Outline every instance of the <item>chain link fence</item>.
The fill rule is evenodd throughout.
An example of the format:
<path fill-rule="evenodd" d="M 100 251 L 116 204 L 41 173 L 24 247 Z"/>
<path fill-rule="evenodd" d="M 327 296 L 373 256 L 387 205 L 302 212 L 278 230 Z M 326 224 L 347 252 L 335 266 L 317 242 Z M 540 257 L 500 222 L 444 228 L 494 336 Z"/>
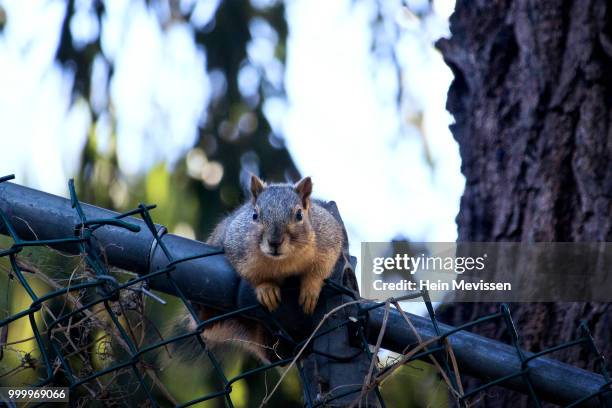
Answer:
<path fill-rule="evenodd" d="M 20 199 L 32 199 L 28 211 L 38 215 L 35 220 L 13 214 L 11 199 L 2 200 L 7 191 L 0 188 L 0 232 L 10 237 L 10 244 L 0 250 L 0 259 L 8 260 L 5 317 L 0 314 L 0 385 L 14 385 L 14 377 L 25 371 L 34 372 L 37 380 L 27 384 L 34 387 L 69 386 L 72 406 L 83 406 L 96 399 L 110 405 L 131 405 L 136 401 L 142 406 L 188 406 L 212 399 L 234 408 L 232 395 L 236 382 L 265 374 L 271 370 L 281 373 L 276 384 L 268 389 L 260 405 L 268 403 L 292 366 L 296 368 L 304 390 L 303 403 L 306 406 L 386 406 L 379 388 L 397 369 L 415 360 L 424 360 L 432 364 L 441 380 L 449 387 L 450 405 L 467 406 L 492 386 L 511 387 L 527 394 L 535 406 L 541 406 L 545 399 L 565 406 L 605 406 L 609 401 L 611 381 L 604 358 L 597 349 L 586 324 L 583 321 L 576 340 L 533 354 L 521 350 L 519 331 L 512 319 L 508 305 L 500 305 L 499 312 L 454 328 L 439 323 L 426 291 L 408 297 L 422 300 L 428 311 L 426 318 L 403 312 L 400 302 L 408 298 L 373 303 L 359 298 L 355 284 L 343 279 L 328 279 L 318 308 L 322 310 L 306 323 L 268 312 L 256 302 L 251 292 L 246 298 L 251 302 L 231 310 L 229 304 L 220 305 L 224 298 L 235 299 L 241 287 L 223 287 L 222 282 L 205 285 L 186 281 L 180 267 L 192 269 L 195 261 L 210 266 L 211 272 L 221 268 L 222 251 L 210 247 L 190 247 L 189 239 L 178 244 L 167 240 L 164 228 L 154 224 L 150 211 L 155 207 L 142 204 L 134 210 L 100 218 L 88 217 L 71 181 L 69 184 L 71 208 L 78 222 L 69 226 L 71 234 L 54 235 L 63 232 L 54 227 L 39 236 L 43 223 L 59 214 L 47 205 L 44 197 L 38 200 L 23 194 Z M 238 316 L 254 317 L 279 339 L 277 344 L 289 351 L 272 362 L 232 375 L 201 335 L 209 325 Z M 148 357 L 184 341 L 212 367 L 212 376 L 206 380 L 215 384 L 214 390 L 189 401 L 179 403 L 160 379 L 158 367 Z M 167 337 L 156 331 L 144 312 L 146 302 L 165 304 L 152 288 L 175 295 L 194 323 L 187 330 Z M 68 279 L 56 279 L 22 254 L 28 248 L 55 248 L 74 254 L 66 261 L 66 268 L 74 268 Z M 544 357 L 563 348 L 582 347 L 596 362 L 596 375 Z M 468 333 L 470 328 L 493 322 L 504 326 L 512 342 L 508 346 Z M 114 252 L 118 249 L 108 244 L 119 235 L 100 238 L 109 228 L 121 235 L 121 242 L 142 241 L 143 234 L 150 236 L 156 255 L 151 255 L 152 248 Z M 207 300 L 227 312 L 201 321 L 191 301 Z M 26 318 L 32 335 L 8 342 L 14 323 Z M 29 298 L 27 306 L 11 313 L 9 295 L 17 296 L 19 291 L 8 286 L 18 284 L 22 296 Z M 6 353 L 26 341 L 33 342 L 30 352 L 19 352 L 19 359 L 10 362 Z M 475 389 L 464 390 L 461 375 L 471 375 L 483 379 L 483 384 Z M 397 353 L 385 365 L 377 357 L 384 348 Z M 113 266 L 139 270 L 140 275 L 120 275 Z M 41 292 L 34 283 L 32 277 L 40 279 L 52 289 Z M 147 267 L 129 268 L 139 260 Z M 23 231 L 29 230 L 32 239 L 25 239 Z M 13 176 L 0 177 L 0 184 Z M 328 377 L 323 387 L 321 377 Z M 193 248 L 206 248 L 198 253 Z"/>

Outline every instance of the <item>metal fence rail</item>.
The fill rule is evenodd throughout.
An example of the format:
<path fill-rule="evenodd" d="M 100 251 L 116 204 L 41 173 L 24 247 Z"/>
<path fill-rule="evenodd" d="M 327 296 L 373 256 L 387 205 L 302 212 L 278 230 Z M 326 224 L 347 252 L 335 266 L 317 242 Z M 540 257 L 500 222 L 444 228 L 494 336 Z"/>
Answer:
<path fill-rule="evenodd" d="M 219 249 L 167 233 L 164 227 L 153 223 L 150 213 L 154 206 L 140 205 L 136 210 L 120 214 L 79 202 L 73 184 L 69 182 L 70 200 L 6 182 L 11 176 L 0 178 L 0 233 L 11 236 L 13 243 L 8 249 L 0 249 L 0 256 L 9 258 L 11 272 L 32 300 L 30 307 L 0 320 L 0 330 L 5 330 L 10 323 L 28 317 L 41 356 L 45 374 L 37 386 L 56 384 L 59 377 L 66 380 L 71 390 L 77 390 L 93 380 L 117 370 L 130 370 L 154 407 L 157 403 L 150 390 L 152 385 L 143 373 L 142 359 L 146 354 L 169 344 L 191 338 L 195 339 L 215 370 L 221 389 L 180 405 L 186 406 L 214 398 L 222 399 L 231 407 L 232 383 L 278 366 L 296 363 L 303 385 L 305 406 L 347 406 L 360 400 L 363 406 L 385 406 L 377 385 L 399 365 L 418 359 L 434 363 L 453 391 L 454 400 L 460 406 L 491 386 L 500 385 L 529 394 L 536 407 L 547 401 L 567 406 L 605 406 L 612 401 L 611 381 L 602 355 L 598 352 L 585 324 L 574 341 L 534 354 L 521 350 L 519 335 L 507 306 L 501 304 L 499 312 L 455 328 L 439 323 L 426 293 L 417 293 L 413 297 L 422 299 L 428 310 L 428 317 L 405 314 L 396 301 L 375 303 L 359 300 L 347 250 L 324 289 L 313 319 L 307 319 L 300 313 L 295 296 L 287 296 L 277 313 L 269 313 L 258 304 L 250 286 L 238 277 Z M 231 378 L 227 376 L 214 353 L 206 345 L 200 334 L 211 323 L 241 315 L 262 322 L 293 352 L 290 356 Z M 102 306 L 127 350 L 127 359 L 83 377 L 76 375 L 54 332 L 71 319 L 87 310 Z M 195 330 L 138 348 L 118 316 L 116 304 L 121 305 L 121 294 L 128 291 L 155 298 L 150 288 L 177 296 L 197 323 Z M 28 246 L 50 246 L 69 253 L 82 255 L 92 273 L 92 278 L 39 296 L 28 282 L 16 255 Z M 55 317 L 43 336 L 34 315 L 44 304 L 80 291 L 93 289 L 97 293 L 79 306 Z M 597 373 L 592 373 L 543 356 L 566 347 L 585 347 L 597 362 Z M 508 345 L 470 333 L 468 328 L 493 321 L 505 326 L 512 340 Z M 371 363 L 372 351 L 377 352 L 381 347 L 404 355 L 396 365 L 380 368 Z M 200 321 L 191 305 L 192 300 L 227 312 L 208 320 Z M 139 277 L 121 283 L 109 270 L 109 265 L 138 273 Z M 476 389 L 463 390 L 460 375 L 467 374 L 488 381 Z M 0 335 L 0 359 L 3 345 Z M 296 290 L 290 286 L 283 291 Z"/>

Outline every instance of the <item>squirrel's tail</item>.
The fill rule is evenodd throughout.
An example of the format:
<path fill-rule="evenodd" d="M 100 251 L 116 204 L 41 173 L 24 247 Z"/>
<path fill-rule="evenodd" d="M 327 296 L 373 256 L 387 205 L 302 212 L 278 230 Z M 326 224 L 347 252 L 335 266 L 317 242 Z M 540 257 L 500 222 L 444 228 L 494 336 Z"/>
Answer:
<path fill-rule="evenodd" d="M 204 329 L 202 336 L 206 343 L 213 348 L 224 348 L 237 347 L 250 353 L 261 361 L 266 364 L 281 358 L 277 350 L 278 344 L 262 325 L 249 319 L 238 317 L 234 317 L 229 319 L 217 322 Z M 217 316 L 222 313 L 212 308 L 200 305 L 195 305 L 198 317 L 203 321 Z M 195 329 L 196 323 L 190 316 L 189 321 L 190 329 Z"/>

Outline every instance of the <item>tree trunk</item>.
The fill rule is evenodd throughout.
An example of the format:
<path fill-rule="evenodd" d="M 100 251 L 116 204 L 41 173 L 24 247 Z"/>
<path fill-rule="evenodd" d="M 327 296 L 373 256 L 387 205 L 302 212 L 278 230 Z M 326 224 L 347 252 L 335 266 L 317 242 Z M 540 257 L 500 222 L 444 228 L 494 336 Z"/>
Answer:
<path fill-rule="evenodd" d="M 459 241 L 587 242 L 612 240 L 612 4 L 605 0 L 458 0 L 450 21 L 452 38 L 440 40 L 437 44 L 455 77 L 449 91 L 447 107 L 456 119 L 450 130 L 459 144 L 466 184 L 457 221 Z M 576 338 L 580 319 L 586 319 L 598 345 L 606 357 L 612 357 L 612 308 L 610 304 L 577 303 L 512 304 L 512 313 L 526 349 L 536 351 Z M 496 311 L 496 304 L 461 304 L 449 308 L 442 314 L 456 324 Z M 524 397 L 499 388 L 481 397 L 478 406 L 495 407 L 534 406 Z M 577 366 L 592 369 L 592 358 L 586 350 L 575 347 L 552 356 Z M 481 334 L 500 338 L 500 328 L 480 329 Z"/>

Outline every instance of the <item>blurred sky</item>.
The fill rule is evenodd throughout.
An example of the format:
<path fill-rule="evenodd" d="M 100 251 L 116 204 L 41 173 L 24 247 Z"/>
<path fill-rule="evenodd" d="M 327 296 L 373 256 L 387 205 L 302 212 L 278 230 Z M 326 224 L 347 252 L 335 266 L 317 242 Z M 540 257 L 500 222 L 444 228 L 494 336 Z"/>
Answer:
<path fill-rule="evenodd" d="M 348 228 L 354 254 L 359 254 L 359 241 L 386 241 L 402 235 L 416 241 L 455 241 L 456 233 L 455 219 L 463 186 L 458 148 L 448 129 L 452 119 L 445 109 L 446 92 L 453 76 L 432 44 L 437 38 L 448 35 L 447 20 L 455 4 L 452 0 L 433 0 L 434 13 L 420 19 L 395 0 L 381 1 L 387 24 L 377 28 L 400 34 L 392 44 L 403 72 L 399 80 L 388 48 L 372 53 L 374 2 L 362 0 L 291 0 L 286 3 L 289 32 L 285 78 L 287 99 L 267 99 L 264 111 L 276 133 L 281 134 L 301 174 L 313 176 L 316 197 L 336 200 Z M 101 59 L 95 63 L 91 100 L 100 118 L 94 126 L 99 149 L 109 149 L 111 120 L 104 108 L 111 97 L 117 128 L 117 147 L 120 169 L 128 176 L 140 175 L 161 159 L 173 164 L 189 151 L 197 139 L 197 126 L 206 120 L 206 106 L 219 88 L 205 69 L 206 51 L 193 42 L 193 29 L 189 24 L 174 22 L 162 29 L 158 16 L 168 11 L 162 7 L 152 10 L 141 1 L 108 1 L 101 46 L 107 59 L 116 65 L 108 95 L 105 86 L 109 66 Z M 0 1 L 9 18 L 0 39 L 0 141 L 4 153 L 0 162 L 0 175 L 16 173 L 18 182 L 65 196 L 67 179 L 74 174 L 92 121 L 84 101 L 71 101 L 72 73 L 53 61 L 65 7 L 64 1 Z M 282 82 L 282 66 L 274 57 L 277 33 L 262 19 L 252 21 L 250 29 L 253 39 L 248 49 L 249 61 L 239 76 L 240 88 L 245 95 L 257 87 L 259 80 L 251 67 L 262 68 L 268 80 Z M 90 8 L 91 0 L 76 0 L 77 15 L 70 28 L 75 39 L 85 44 L 101 30 Z M 181 7 L 196 6 L 191 23 L 197 26 L 207 24 L 219 3 L 215 0 L 181 0 Z M 405 2 L 416 14 L 427 6 L 428 0 L 413 0 Z M 396 99 L 400 79 L 405 93 L 399 110 Z M 421 131 L 406 119 L 417 117 L 422 112 Z M 256 7 L 265 7 L 275 0 L 251 0 Z"/>

